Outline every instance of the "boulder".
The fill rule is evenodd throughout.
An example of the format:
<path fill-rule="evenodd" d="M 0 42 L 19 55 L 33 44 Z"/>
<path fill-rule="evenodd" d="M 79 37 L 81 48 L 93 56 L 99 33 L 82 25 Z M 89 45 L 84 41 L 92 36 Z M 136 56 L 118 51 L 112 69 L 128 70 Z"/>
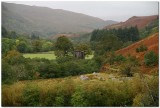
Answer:
<path fill-rule="evenodd" d="M 81 75 L 80 78 L 82 80 L 88 80 L 89 78 L 87 76 Z"/>

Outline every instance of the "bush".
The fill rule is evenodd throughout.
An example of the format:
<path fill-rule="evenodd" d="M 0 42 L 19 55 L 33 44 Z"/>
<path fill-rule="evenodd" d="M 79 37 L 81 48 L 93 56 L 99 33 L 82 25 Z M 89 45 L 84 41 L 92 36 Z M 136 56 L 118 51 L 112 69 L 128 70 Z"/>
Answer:
<path fill-rule="evenodd" d="M 106 83 L 99 81 L 101 82 L 95 81 L 97 82 L 89 82 L 81 87 L 83 88 L 82 90 L 78 90 L 75 92 L 76 96 L 74 98 L 75 100 L 71 102 L 74 102 L 74 105 L 81 106 L 79 105 L 88 106 L 93 106 L 95 107 L 100 106 L 98 107 L 102 106 L 104 107 L 105 106 L 126 106 L 124 105 L 130 106 L 132 105 L 132 101 L 133 97 L 132 98 L 131 92 L 128 88 L 129 85 L 124 84 L 117 82 L 118 83 L 110 82 Z M 80 102 L 83 101 L 83 102 L 81 105 Z M 81 101 L 79 100 L 77 99 L 81 99 Z"/>
<path fill-rule="evenodd" d="M 10 50 L 12 51 L 8 51 L 6 57 L 5 55 L 4 60 L 10 64 L 11 65 L 19 64 L 24 63 L 25 63 L 25 59 L 22 55 L 22 54 L 15 50 Z"/>
<path fill-rule="evenodd" d="M 49 89 L 45 94 L 44 92 L 41 98 L 42 107 L 43 106 L 71 106 L 70 102 L 71 96 L 72 93 L 73 95 L 74 89 L 73 80 L 66 79 L 66 80 L 61 81 L 63 82 L 55 83 L 55 84 L 54 88 L 52 85 L 53 88 L 49 88 Z"/>
<path fill-rule="evenodd" d="M 46 96 L 42 96 L 44 97 L 40 100 L 42 100 L 41 104 L 42 102 L 42 106 L 50 106 L 48 107 L 54 106 L 55 97 L 56 95 L 53 91 L 49 90 L 45 95 Z"/>
<path fill-rule="evenodd" d="M 84 107 L 89 106 L 86 104 L 88 104 L 86 99 L 85 98 L 85 93 L 83 89 L 79 87 L 78 86 L 75 92 L 72 96 L 71 103 L 74 107 Z"/>
<path fill-rule="evenodd" d="M 56 93 L 54 104 L 54 106 L 71 106 L 71 97 L 75 90 L 75 88 L 74 81 L 71 79 L 68 78 L 63 81 L 56 85 L 55 89 L 57 90 Z"/>
<path fill-rule="evenodd" d="M 6 62 L 3 60 L 2 61 L 2 84 L 10 84 L 16 81 L 16 72 L 15 74 L 14 70 L 12 70 L 10 65 Z"/>
<path fill-rule="evenodd" d="M 137 54 L 139 52 L 147 51 L 148 50 L 147 46 L 143 45 L 141 45 L 137 48 L 136 49 Z"/>
<path fill-rule="evenodd" d="M 128 64 L 134 67 L 137 66 L 141 65 L 140 64 L 138 59 L 134 56 L 129 56 L 127 59 Z"/>
<path fill-rule="evenodd" d="M 75 60 L 75 58 L 71 56 L 64 56 L 60 57 L 57 57 L 56 61 L 58 62 L 56 63 L 62 63 L 71 61 Z"/>
<path fill-rule="evenodd" d="M 62 71 L 65 76 L 76 75 L 81 74 L 79 73 L 83 73 L 83 68 L 79 62 L 78 61 L 76 62 L 66 62 L 62 64 L 61 65 Z"/>
<path fill-rule="evenodd" d="M 139 48 L 136 48 L 136 51 L 137 53 L 141 51 L 140 50 Z"/>
<path fill-rule="evenodd" d="M 122 55 L 117 55 L 114 59 L 114 61 L 119 62 L 125 62 L 126 60 L 126 58 Z"/>
<path fill-rule="evenodd" d="M 25 66 L 25 67 L 27 74 L 27 79 L 32 80 L 30 79 L 35 79 L 39 78 L 39 74 L 38 76 L 39 72 L 38 70 L 39 62 L 29 61 L 27 61 L 24 66 Z"/>
<path fill-rule="evenodd" d="M 116 56 L 115 52 L 108 52 L 110 53 L 106 53 L 106 57 L 102 58 L 104 59 L 107 58 L 106 61 L 111 65 L 115 64 L 116 63 L 122 63 L 126 61 L 126 58 L 122 55 L 121 54 L 117 55 Z"/>
<path fill-rule="evenodd" d="M 126 75 L 128 77 L 132 77 L 133 75 L 133 73 L 131 71 L 131 66 L 127 65 L 128 66 L 124 66 L 121 70 L 122 74 Z"/>
<path fill-rule="evenodd" d="M 97 64 L 98 67 L 101 67 L 105 62 L 105 60 L 103 56 L 94 56 L 94 59 Z"/>
<path fill-rule="evenodd" d="M 109 52 L 107 53 L 106 54 L 106 59 L 107 57 L 106 61 L 111 65 L 113 65 L 115 61 L 115 56 L 116 58 L 115 52 Z M 104 59 L 104 58 L 103 57 L 103 59 Z"/>
<path fill-rule="evenodd" d="M 67 76 L 72 75 L 77 75 L 89 73 L 96 71 L 98 71 L 99 67 L 98 67 L 96 62 L 93 60 L 74 60 L 76 61 L 71 61 L 60 64 L 61 70 L 63 73 L 63 75 Z"/>
<path fill-rule="evenodd" d="M 84 60 L 86 59 L 81 60 L 77 59 L 78 60 L 74 59 L 76 60 L 67 61 L 59 63 L 53 62 L 47 63 L 49 64 L 43 63 L 41 64 L 39 68 L 39 71 L 41 75 L 40 76 L 44 78 L 54 78 L 68 76 L 72 75 L 71 76 L 83 74 L 90 73 L 96 71 L 98 71 L 99 67 L 98 67 L 96 62 L 93 60 Z"/>
<path fill-rule="evenodd" d="M 133 83 L 133 88 L 132 88 L 135 94 L 135 98 L 133 100 L 133 106 L 144 106 L 142 107 L 146 106 L 148 107 L 159 106 L 159 77 L 157 76 L 152 76 L 152 78 L 143 78 L 139 77 L 138 80 L 136 76 Z"/>
<path fill-rule="evenodd" d="M 64 96 L 59 96 L 55 97 L 54 107 L 55 106 L 64 106 Z"/>
<path fill-rule="evenodd" d="M 100 106 L 109 106 L 109 102 L 108 104 L 109 100 L 109 96 L 111 96 L 108 94 L 113 94 L 111 92 L 109 93 L 107 88 L 95 85 L 94 84 L 94 88 L 92 87 L 90 91 L 86 91 L 85 94 L 85 99 L 88 99 L 86 101 L 89 105 L 90 106 L 95 106 L 93 107 Z"/>
<path fill-rule="evenodd" d="M 84 61 L 80 64 L 83 66 L 84 72 L 89 73 L 98 71 L 100 67 L 98 66 L 98 62 L 97 64 L 95 60 L 83 60 L 85 61 L 81 60 Z"/>
<path fill-rule="evenodd" d="M 16 72 L 16 76 L 17 80 L 25 80 L 29 79 L 29 75 L 28 70 L 25 69 L 25 65 L 24 64 L 20 64 L 18 65 L 9 66 L 13 69 L 11 70 L 14 70 Z"/>
<path fill-rule="evenodd" d="M 49 62 L 51 63 L 41 65 L 39 68 L 40 68 L 39 73 L 40 71 L 40 76 L 44 78 L 54 78 L 62 76 L 61 75 L 60 65 L 54 62 Z"/>
<path fill-rule="evenodd" d="M 151 52 L 146 53 L 144 57 L 144 61 L 145 65 L 150 66 L 154 66 L 158 64 L 158 55 L 156 55 L 153 51 L 149 51 Z"/>
<path fill-rule="evenodd" d="M 136 96 L 133 101 L 133 106 L 141 106 L 142 107 L 147 106 L 150 107 L 148 106 L 152 107 L 155 105 L 152 104 L 152 100 L 149 94 L 147 93 L 141 93 L 137 95 Z"/>
<path fill-rule="evenodd" d="M 38 86 L 32 85 L 27 85 L 24 89 L 22 99 L 23 97 L 23 105 L 26 106 L 40 106 L 40 88 L 36 87 Z"/>

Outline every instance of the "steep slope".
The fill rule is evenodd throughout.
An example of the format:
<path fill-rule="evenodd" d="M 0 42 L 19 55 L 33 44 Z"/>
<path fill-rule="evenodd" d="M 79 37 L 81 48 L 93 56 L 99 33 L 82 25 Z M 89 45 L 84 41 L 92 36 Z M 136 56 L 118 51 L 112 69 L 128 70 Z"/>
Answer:
<path fill-rule="evenodd" d="M 156 33 L 146 38 L 131 45 L 125 48 L 121 49 L 115 52 L 118 54 L 121 54 L 125 56 L 128 56 L 129 54 L 133 56 L 137 56 L 135 57 L 141 60 L 142 60 L 146 52 L 147 51 L 142 52 L 138 52 L 137 54 L 136 49 L 136 48 L 140 46 L 140 45 L 144 45 L 147 46 L 148 49 L 147 52 L 153 50 L 157 55 L 158 53 L 158 49 L 159 45 L 158 47 L 159 43 L 159 38 L 158 33 Z"/>
<path fill-rule="evenodd" d="M 125 22 L 121 22 L 117 24 L 110 25 L 105 27 L 105 29 L 111 29 L 116 28 L 114 29 L 127 27 L 133 26 L 137 26 L 139 28 L 137 29 L 142 29 L 149 24 L 158 18 L 158 15 L 154 15 L 152 16 L 134 16 L 130 18 L 126 21 Z"/>
<path fill-rule="evenodd" d="M 125 48 L 121 49 L 115 52 L 118 54 L 121 54 L 125 56 L 128 56 L 129 54 L 136 57 L 138 60 L 139 58 L 140 64 L 141 62 L 140 70 L 141 72 L 149 74 L 155 72 L 153 73 L 158 72 L 159 69 L 157 68 L 159 68 L 158 65 L 156 66 L 149 67 L 145 65 L 144 66 L 143 60 L 144 62 L 144 56 L 147 52 L 152 50 L 153 51 L 158 55 L 159 53 L 159 34 L 157 33 L 154 34 L 144 39 L 129 46 Z M 136 48 L 140 46 L 141 44 L 142 46 L 142 44 L 147 46 L 148 50 L 143 52 L 138 52 L 137 54 L 136 49 Z"/>
<path fill-rule="evenodd" d="M 55 34 L 62 33 L 66 33 L 70 32 L 74 33 L 79 32 L 89 32 L 97 28 L 102 28 L 107 25 L 117 23 L 113 21 L 105 21 L 101 19 L 94 17 L 82 14 L 69 11 L 67 11 L 59 9 L 53 9 L 45 7 L 30 6 L 17 4 L 9 3 L 4 3 L 3 1 L 2 6 L 2 25 L 8 29 L 11 30 L 18 31 L 16 32 L 31 34 L 29 33 L 35 32 L 41 35 L 47 36 L 51 36 Z"/>

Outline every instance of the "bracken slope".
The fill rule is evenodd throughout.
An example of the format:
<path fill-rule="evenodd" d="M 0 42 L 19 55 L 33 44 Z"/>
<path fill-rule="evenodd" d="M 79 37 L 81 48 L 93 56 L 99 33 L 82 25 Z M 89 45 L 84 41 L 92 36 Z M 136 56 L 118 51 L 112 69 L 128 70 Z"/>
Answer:
<path fill-rule="evenodd" d="M 121 49 L 117 51 L 116 50 L 116 54 L 121 54 L 127 57 L 128 55 L 135 56 L 141 63 L 141 64 L 140 68 L 141 72 L 149 74 L 155 72 L 153 73 L 158 72 L 159 68 L 158 70 L 158 65 L 150 67 L 146 66 L 143 61 L 144 61 L 144 56 L 147 52 L 152 51 L 153 51 L 157 54 L 159 54 L 159 34 L 157 33 L 154 34 L 146 38 L 131 45 L 125 48 Z M 143 52 L 136 52 L 136 48 L 140 46 L 140 45 L 144 45 L 147 46 L 148 50 Z"/>

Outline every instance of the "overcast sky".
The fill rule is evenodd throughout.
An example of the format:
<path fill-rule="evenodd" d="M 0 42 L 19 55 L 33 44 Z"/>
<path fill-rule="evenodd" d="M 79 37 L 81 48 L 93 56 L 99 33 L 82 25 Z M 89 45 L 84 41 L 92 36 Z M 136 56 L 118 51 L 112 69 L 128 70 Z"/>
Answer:
<path fill-rule="evenodd" d="M 128 1 L 122 2 L 118 1 L 120 2 L 99 1 L 101 2 L 97 1 L 49 1 L 51 2 L 45 1 L 29 1 L 25 2 L 20 1 L 14 2 L 13 1 L 9 3 L 13 3 L 22 4 L 40 6 L 53 8 L 54 9 L 62 9 L 71 11 L 85 14 L 103 19 L 104 20 L 111 20 L 120 21 L 124 21 L 133 16 L 145 16 L 154 15 L 158 15 L 158 2 L 150 2 L 152 1 L 144 2 L 146 1 L 140 2 L 136 1 L 132 2 L 126 2 Z"/>

